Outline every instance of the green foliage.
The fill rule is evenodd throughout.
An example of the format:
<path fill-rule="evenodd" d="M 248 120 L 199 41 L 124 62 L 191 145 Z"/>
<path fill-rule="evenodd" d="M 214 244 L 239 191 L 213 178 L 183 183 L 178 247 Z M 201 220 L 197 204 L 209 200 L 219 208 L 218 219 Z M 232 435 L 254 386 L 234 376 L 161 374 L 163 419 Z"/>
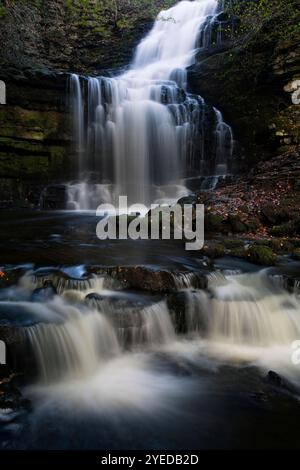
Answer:
<path fill-rule="evenodd" d="M 3 6 L 0 2 L 0 19 L 5 17 L 7 14 L 7 10 L 4 4 Z"/>
<path fill-rule="evenodd" d="M 226 12 L 232 16 L 237 16 L 242 20 L 237 34 L 252 35 L 262 28 L 266 28 L 266 32 L 270 40 L 275 39 L 288 40 L 292 39 L 298 35 L 300 31 L 300 20 L 298 0 L 247 0 L 243 1 L 237 0 L 227 0 L 226 5 Z"/>

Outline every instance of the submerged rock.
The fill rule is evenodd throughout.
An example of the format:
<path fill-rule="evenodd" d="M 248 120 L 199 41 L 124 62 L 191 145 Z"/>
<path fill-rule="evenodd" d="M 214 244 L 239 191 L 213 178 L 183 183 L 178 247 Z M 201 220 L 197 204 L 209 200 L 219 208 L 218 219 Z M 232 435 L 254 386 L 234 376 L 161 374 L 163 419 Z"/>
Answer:
<path fill-rule="evenodd" d="M 55 288 L 50 280 L 45 280 L 43 284 L 43 287 L 38 288 L 34 290 L 31 296 L 31 301 L 36 302 L 43 302 L 48 301 L 54 297 L 57 293 L 56 289 Z"/>

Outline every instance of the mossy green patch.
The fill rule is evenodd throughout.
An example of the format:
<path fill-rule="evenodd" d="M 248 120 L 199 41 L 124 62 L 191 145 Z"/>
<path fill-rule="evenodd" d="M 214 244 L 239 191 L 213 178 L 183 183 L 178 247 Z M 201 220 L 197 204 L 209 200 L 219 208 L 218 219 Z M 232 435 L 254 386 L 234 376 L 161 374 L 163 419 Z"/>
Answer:
<path fill-rule="evenodd" d="M 253 244 L 247 251 L 247 258 L 252 262 L 256 264 L 268 266 L 271 266 L 275 264 L 277 259 L 277 256 L 270 247 L 261 245 Z"/>

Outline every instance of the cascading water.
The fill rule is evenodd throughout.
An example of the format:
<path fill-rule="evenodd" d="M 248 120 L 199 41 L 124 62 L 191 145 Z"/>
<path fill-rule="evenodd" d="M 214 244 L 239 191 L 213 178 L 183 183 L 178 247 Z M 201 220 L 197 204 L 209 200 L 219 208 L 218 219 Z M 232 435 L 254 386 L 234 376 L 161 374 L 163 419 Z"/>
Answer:
<path fill-rule="evenodd" d="M 300 336 L 300 299 L 283 288 L 281 283 L 267 270 L 250 274 L 223 273 L 215 272 L 208 275 L 207 289 L 195 289 L 193 276 L 180 277 L 176 291 L 164 297 L 124 290 L 107 290 L 103 277 L 67 279 L 67 274 L 57 269 L 51 278 L 60 291 L 51 298 L 37 301 L 34 292 L 40 288 L 47 275 L 39 271 L 26 275 L 16 286 L 3 290 L 0 303 L 1 320 L 5 324 L 18 325 L 18 330 L 23 333 L 19 351 L 30 372 L 38 371 L 38 378 L 24 392 L 33 405 L 22 434 L 21 443 L 31 446 L 31 434 L 28 438 L 23 434 L 31 432 L 39 442 L 47 421 L 51 426 L 51 435 L 56 435 L 53 447 L 59 446 L 71 425 L 79 424 L 75 445 L 90 430 L 91 446 L 97 447 L 112 425 L 111 435 L 116 439 L 117 431 L 114 425 L 126 429 L 125 443 L 132 423 L 138 420 L 138 433 L 151 422 L 156 436 L 158 431 L 165 435 L 165 423 L 169 423 L 168 432 L 178 428 L 177 423 L 187 420 L 188 425 L 180 435 L 180 443 L 189 428 L 191 416 L 198 416 L 202 426 L 192 427 L 192 436 L 195 429 L 210 429 L 211 423 L 202 424 L 207 412 L 214 423 L 216 412 L 223 408 L 223 400 L 229 396 L 236 408 L 236 396 L 240 401 L 244 395 L 247 409 L 255 391 L 261 396 L 262 388 L 269 391 L 265 378 L 270 368 L 285 379 L 294 395 L 299 395 L 300 385 L 299 366 L 292 362 L 293 344 Z M 7 411 L 5 432 L 10 432 L 10 424 L 18 419 L 12 411 Z M 199 413 L 194 401 L 197 395 L 201 404 Z M 276 403 L 284 398 L 276 392 Z M 104 435 L 98 436 L 98 429 L 103 429 Z M 47 439 L 42 445 L 48 448 L 49 444 Z M 85 274 L 79 268 L 78 275 Z M 251 409 L 246 420 L 251 418 Z M 224 420 L 228 424 L 228 413 Z"/>
<path fill-rule="evenodd" d="M 144 299 L 143 295 L 124 291 L 106 290 L 103 277 L 68 283 L 58 281 L 59 273 L 53 279 L 60 288 L 58 294 L 43 303 L 24 301 L 24 290 L 29 292 L 27 299 L 33 298 L 31 292 L 40 287 L 43 277 L 25 276 L 15 290 L 14 302 L 0 301 L 0 307 L 7 312 L 7 317 L 14 321 L 25 316 L 31 326 L 25 326 L 24 331 L 34 353 L 42 380 L 48 383 L 91 376 L 108 361 L 126 354 L 155 350 L 182 349 L 180 345 L 197 344 L 202 348 L 204 344 L 207 355 L 222 361 L 249 361 L 266 369 L 273 367 L 299 384 L 300 380 L 298 370 L 291 362 L 291 344 L 300 338 L 300 298 L 295 294 L 289 294 L 267 270 L 258 273 L 242 274 L 212 273 L 209 277 L 207 290 L 193 288 L 194 273 L 178 282 L 177 290 L 180 294 L 179 307 L 173 309 L 174 302 L 154 299 Z"/>
<path fill-rule="evenodd" d="M 69 208 L 94 209 L 102 202 L 112 202 L 120 195 L 127 195 L 129 203 L 142 203 L 148 205 L 153 202 L 162 200 L 166 202 L 175 200 L 188 192 L 182 179 L 194 175 L 197 170 L 200 176 L 226 173 L 228 163 L 232 155 L 233 136 L 230 127 L 223 122 L 222 114 L 209 108 L 201 97 L 187 93 L 187 67 L 193 64 L 196 46 L 206 47 L 210 44 L 211 26 L 219 11 L 217 0 L 180 1 L 174 7 L 160 13 L 151 31 L 139 45 L 129 71 L 115 78 L 71 76 L 71 89 L 74 133 L 78 158 L 78 183 L 69 185 L 68 192 Z M 208 150 L 208 140 L 215 140 Z"/>

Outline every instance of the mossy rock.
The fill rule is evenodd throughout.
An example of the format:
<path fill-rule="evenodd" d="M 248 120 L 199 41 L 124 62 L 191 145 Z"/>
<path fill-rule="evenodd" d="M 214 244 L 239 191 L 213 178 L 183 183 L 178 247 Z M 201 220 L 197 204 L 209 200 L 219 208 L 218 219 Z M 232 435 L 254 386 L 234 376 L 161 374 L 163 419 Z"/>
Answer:
<path fill-rule="evenodd" d="M 268 230 L 270 235 L 279 237 L 284 236 L 288 236 L 293 234 L 295 229 L 294 224 L 293 222 L 290 222 L 275 226 L 274 226 Z"/>
<path fill-rule="evenodd" d="M 270 235 L 277 236 L 289 236 L 293 235 L 297 236 L 300 235 L 300 218 L 294 218 L 294 219 L 286 223 L 276 226 L 271 227 L 269 230 Z"/>
<path fill-rule="evenodd" d="M 223 244 L 219 243 L 209 243 L 205 245 L 202 251 L 202 252 L 204 255 L 214 259 L 223 257 L 225 254 L 225 247 Z"/>
<path fill-rule="evenodd" d="M 232 250 L 236 249 L 240 249 L 244 247 L 244 241 L 239 239 L 225 239 L 223 242 L 224 245 L 226 249 Z"/>
<path fill-rule="evenodd" d="M 260 223 L 258 219 L 252 218 L 254 219 L 247 220 L 246 225 L 249 232 L 256 232 L 258 230 Z"/>
<path fill-rule="evenodd" d="M 247 251 L 247 258 L 252 262 L 256 264 L 268 266 L 276 265 L 275 264 L 277 260 L 277 256 L 270 247 L 261 245 L 262 246 L 254 244 Z"/>
<path fill-rule="evenodd" d="M 209 232 L 216 233 L 214 232 L 224 233 L 228 233 L 231 229 L 230 227 L 226 225 L 224 218 L 220 215 L 215 213 L 207 213 L 205 216 L 205 231 L 211 233 Z"/>
<path fill-rule="evenodd" d="M 236 247 L 232 248 L 228 254 L 231 256 L 241 258 L 245 258 L 247 256 L 247 252 L 245 248 L 241 246 L 242 247 Z"/>

